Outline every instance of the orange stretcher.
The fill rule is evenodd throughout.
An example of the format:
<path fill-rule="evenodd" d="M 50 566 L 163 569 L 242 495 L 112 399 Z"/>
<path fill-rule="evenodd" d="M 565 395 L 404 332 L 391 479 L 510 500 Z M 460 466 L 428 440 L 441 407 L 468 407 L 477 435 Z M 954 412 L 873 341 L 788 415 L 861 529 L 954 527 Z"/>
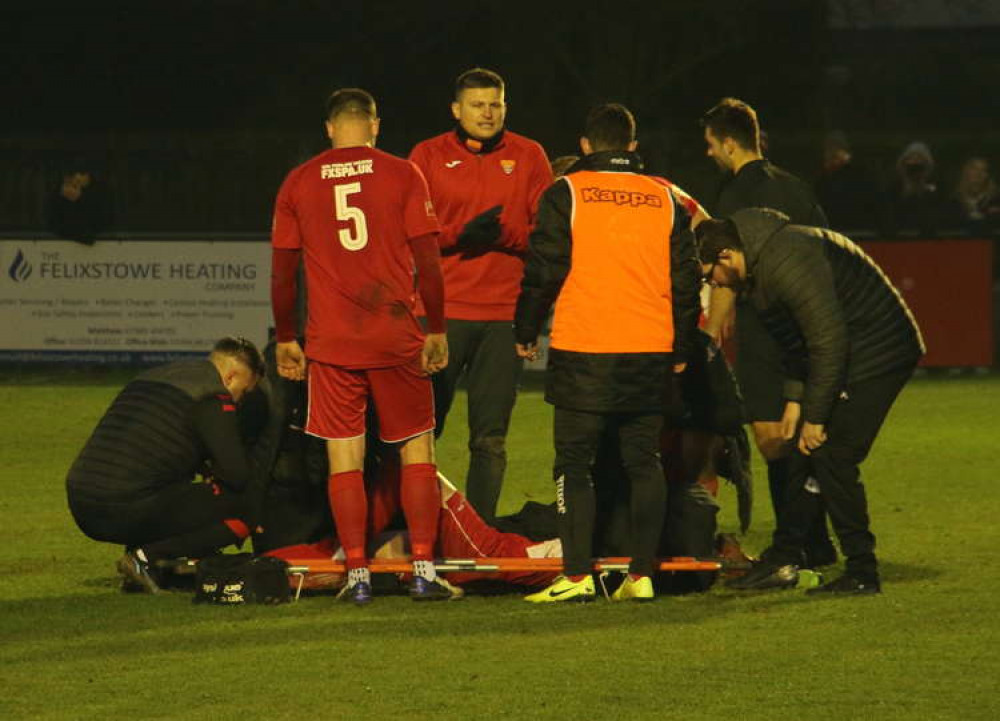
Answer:
<path fill-rule="evenodd" d="M 512 558 L 472 558 L 456 559 L 448 558 L 435 560 L 435 567 L 438 572 L 483 572 L 546 571 L 561 572 L 563 568 L 563 558 L 534 558 L 516 557 Z M 671 557 L 658 560 L 657 571 L 715 571 L 748 567 L 748 564 L 721 559 L 700 559 L 692 557 Z M 285 559 L 289 565 L 288 572 L 292 574 L 325 573 L 347 573 L 344 561 L 329 559 L 294 559 Z M 395 559 L 373 559 L 368 562 L 371 573 L 407 573 L 412 571 L 412 563 L 408 558 Z M 627 572 L 630 561 L 629 557 L 594 558 L 593 567 L 594 572 L 615 571 Z"/>

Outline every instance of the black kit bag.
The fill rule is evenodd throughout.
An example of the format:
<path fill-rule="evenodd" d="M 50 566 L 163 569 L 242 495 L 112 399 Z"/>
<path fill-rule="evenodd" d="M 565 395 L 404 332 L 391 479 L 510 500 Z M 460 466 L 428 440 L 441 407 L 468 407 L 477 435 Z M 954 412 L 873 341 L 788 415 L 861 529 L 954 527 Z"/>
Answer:
<path fill-rule="evenodd" d="M 266 604 L 271 605 L 290 602 L 291 595 L 287 574 L 288 564 L 283 560 L 267 556 L 255 557 L 251 553 L 213 555 L 197 562 L 194 603 L 208 603 L 224 605 L 253 604 Z"/>

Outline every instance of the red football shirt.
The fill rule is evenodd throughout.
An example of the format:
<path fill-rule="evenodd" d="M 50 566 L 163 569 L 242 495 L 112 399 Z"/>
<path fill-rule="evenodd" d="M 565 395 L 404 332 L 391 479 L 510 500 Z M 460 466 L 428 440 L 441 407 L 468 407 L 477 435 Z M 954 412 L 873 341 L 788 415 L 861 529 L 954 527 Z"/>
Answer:
<path fill-rule="evenodd" d="M 389 367 L 412 361 L 421 352 L 424 336 L 414 316 L 415 298 L 414 263 L 409 240 L 440 230 L 423 176 L 415 164 L 367 146 L 328 150 L 289 172 L 277 196 L 271 242 L 274 248 L 303 250 L 308 292 L 308 317 L 305 352 L 310 359 L 347 368 Z"/>

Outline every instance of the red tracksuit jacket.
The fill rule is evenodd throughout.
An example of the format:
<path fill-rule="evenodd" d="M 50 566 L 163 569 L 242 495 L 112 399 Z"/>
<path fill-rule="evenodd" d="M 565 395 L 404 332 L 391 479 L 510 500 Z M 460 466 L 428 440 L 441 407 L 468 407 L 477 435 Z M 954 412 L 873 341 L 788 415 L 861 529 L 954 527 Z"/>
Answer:
<path fill-rule="evenodd" d="M 507 131 L 499 144 L 489 152 L 478 154 L 467 148 L 453 130 L 419 143 L 409 157 L 424 173 L 442 231 L 439 236 L 445 285 L 445 314 L 447 318 L 486 321 L 511 321 L 520 287 L 524 259 L 539 197 L 553 180 L 547 157 L 539 144 L 523 136 Z M 500 240 L 489 252 L 474 256 L 464 255 L 455 243 L 464 225 L 475 216 L 497 205 L 504 206 L 500 218 L 503 230 Z"/>

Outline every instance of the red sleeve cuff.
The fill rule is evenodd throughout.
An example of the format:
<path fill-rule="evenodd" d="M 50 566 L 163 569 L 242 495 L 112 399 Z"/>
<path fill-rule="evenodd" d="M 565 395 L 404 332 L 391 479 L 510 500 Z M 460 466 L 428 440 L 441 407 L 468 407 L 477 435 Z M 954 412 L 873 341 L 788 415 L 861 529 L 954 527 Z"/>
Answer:
<path fill-rule="evenodd" d="M 444 316 L 444 284 L 440 264 L 440 253 L 435 235 L 431 233 L 409 240 L 414 259 L 417 275 L 418 289 L 426 314 L 429 333 L 445 333 L 446 324 Z"/>

